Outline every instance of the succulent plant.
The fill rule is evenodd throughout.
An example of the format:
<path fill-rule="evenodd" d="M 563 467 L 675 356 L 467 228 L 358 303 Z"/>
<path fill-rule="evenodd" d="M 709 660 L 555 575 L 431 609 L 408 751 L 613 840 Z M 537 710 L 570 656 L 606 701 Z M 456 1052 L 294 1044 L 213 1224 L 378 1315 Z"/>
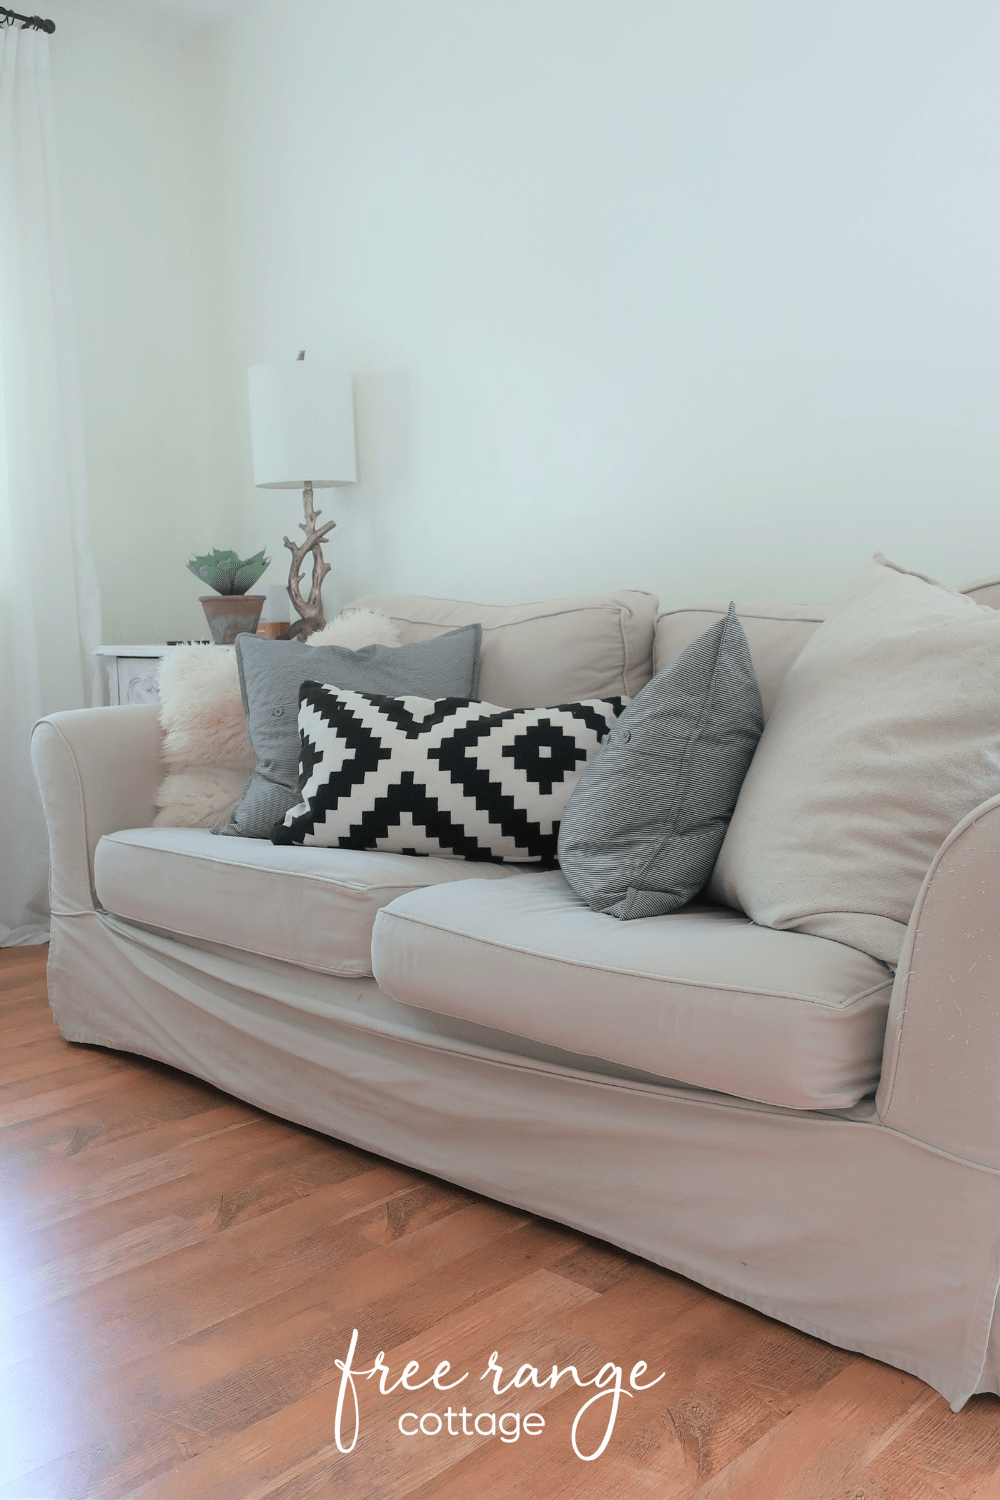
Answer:
<path fill-rule="evenodd" d="M 213 549 L 211 555 L 193 557 L 187 564 L 189 570 L 210 587 L 221 595 L 243 595 L 255 585 L 269 564 L 263 549 L 252 557 L 242 561 L 234 551 Z"/>

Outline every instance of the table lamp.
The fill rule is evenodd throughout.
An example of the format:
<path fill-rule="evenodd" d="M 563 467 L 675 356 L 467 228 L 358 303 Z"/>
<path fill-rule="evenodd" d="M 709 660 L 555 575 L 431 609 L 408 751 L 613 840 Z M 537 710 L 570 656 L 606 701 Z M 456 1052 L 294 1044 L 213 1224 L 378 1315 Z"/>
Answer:
<path fill-rule="evenodd" d="M 305 638 L 326 624 L 322 604 L 322 582 L 330 568 L 323 558 L 321 542 L 337 523 L 332 520 L 317 528 L 318 510 L 314 508 L 313 489 L 356 482 L 352 384 L 350 373 L 328 362 L 306 361 L 302 350 L 294 362 L 250 366 L 248 377 L 252 449 L 255 487 L 273 489 L 302 489 L 305 521 L 299 525 L 305 536 L 299 545 L 284 536 L 284 544 L 292 553 L 287 594 L 301 618 L 290 626 L 283 636 Z M 309 552 L 313 552 L 311 581 L 307 598 L 302 596 L 302 567 Z"/>

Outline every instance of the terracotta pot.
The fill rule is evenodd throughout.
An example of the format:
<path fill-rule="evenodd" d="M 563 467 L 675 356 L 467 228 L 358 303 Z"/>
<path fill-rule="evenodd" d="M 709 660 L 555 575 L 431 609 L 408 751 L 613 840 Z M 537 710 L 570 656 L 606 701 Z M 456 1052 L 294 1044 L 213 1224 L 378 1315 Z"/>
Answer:
<path fill-rule="evenodd" d="M 214 643 L 218 645 L 228 645 L 233 643 L 239 633 L 255 633 L 265 599 L 261 594 L 227 595 L 211 594 L 200 598 Z"/>

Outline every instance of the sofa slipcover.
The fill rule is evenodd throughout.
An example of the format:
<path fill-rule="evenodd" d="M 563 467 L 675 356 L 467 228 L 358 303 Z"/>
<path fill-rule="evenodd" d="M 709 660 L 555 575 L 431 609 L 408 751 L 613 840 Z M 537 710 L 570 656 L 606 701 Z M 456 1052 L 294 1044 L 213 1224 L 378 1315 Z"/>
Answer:
<path fill-rule="evenodd" d="M 528 875 L 501 888 L 478 881 L 412 892 L 378 912 L 373 933 L 373 970 L 381 989 L 399 1001 L 687 1084 L 791 1109 L 834 1110 L 849 1108 L 874 1091 L 879 1077 L 892 976 L 879 961 L 830 940 L 760 928 L 736 912 L 707 905 L 624 925 L 591 910 L 573 893 L 560 872 Z"/>
<path fill-rule="evenodd" d="M 64 1037 L 156 1057 L 282 1116 L 608 1240 L 814 1335 L 910 1371 L 941 1391 L 957 1411 L 974 1391 L 1000 1391 L 1000 1332 L 994 1313 L 1000 1279 L 1000 1124 L 996 1108 L 1000 1021 L 993 998 L 1000 988 L 1000 796 L 969 812 L 937 851 L 912 914 L 890 1005 L 880 1090 L 846 1111 L 796 1110 L 693 1087 L 393 1000 L 371 978 L 334 975 L 115 916 L 97 908 L 92 857 L 103 836 L 151 823 L 163 770 L 155 705 L 56 713 L 37 725 L 31 749 L 49 826 L 52 861 L 49 996 Z M 1000 601 L 1000 579 L 966 587 L 979 603 Z M 496 897 L 540 875 L 493 882 Z M 605 972 L 609 1008 L 617 1004 L 616 976 Z M 509 1019 L 525 998 L 508 985 Z M 825 941 L 779 932 L 781 944 Z M 479 991 L 484 976 L 469 968 L 469 982 Z"/>
<path fill-rule="evenodd" d="M 121 918 L 333 975 L 356 977 L 371 975 L 371 932 L 378 909 L 405 892 L 435 882 L 503 879 L 519 873 L 516 866 L 474 864 L 450 858 L 421 858 L 376 851 L 273 845 L 268 841 L 246 838 L 218 839 L 204 829 L 139 828 L 114 832 L 100 839 L 95 856 L 96 893 L 103 908 Z"/>

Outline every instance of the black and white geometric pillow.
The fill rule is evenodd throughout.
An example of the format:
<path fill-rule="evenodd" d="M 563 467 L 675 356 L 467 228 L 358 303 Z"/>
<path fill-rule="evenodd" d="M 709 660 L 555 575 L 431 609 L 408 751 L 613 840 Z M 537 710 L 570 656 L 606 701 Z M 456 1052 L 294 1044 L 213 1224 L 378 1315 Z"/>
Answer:
<path fill-rule="evenodd" d="M 592 700 L 553 707 L 510 710 L 473 700 L 375 696 L 308 681 L 301 685 L 299 715 L 301 804 L 291 809 L 271 832 L 273 843 L 383 850 L 418 855 L 449 855 L 474 861 L 555 863 L 561 814 L 580 776 L 629 700 L 625 698 Z"/>

